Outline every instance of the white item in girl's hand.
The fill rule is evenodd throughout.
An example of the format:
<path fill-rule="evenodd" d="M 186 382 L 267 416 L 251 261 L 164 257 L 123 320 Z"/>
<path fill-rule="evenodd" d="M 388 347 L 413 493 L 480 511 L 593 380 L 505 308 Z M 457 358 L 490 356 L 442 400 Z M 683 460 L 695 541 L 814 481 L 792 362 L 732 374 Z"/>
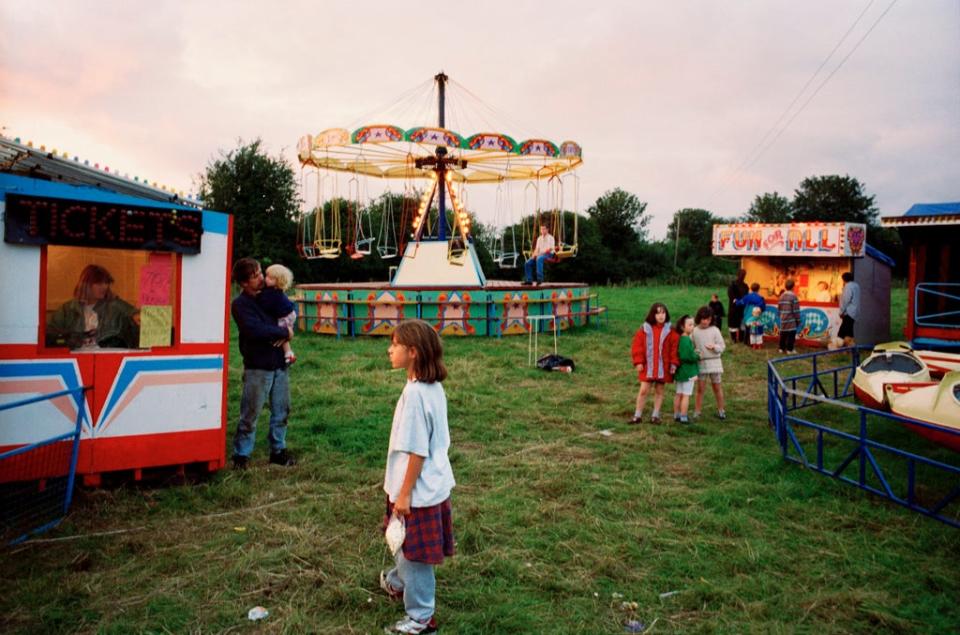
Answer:
<path fill-rule="evenodd" d="M 402 517 L 394 515 L 388 523 L 385 533 L 385 539 L 391 554 L 396 555 L 403 545 L 405 538 L 405 523 Z"/>

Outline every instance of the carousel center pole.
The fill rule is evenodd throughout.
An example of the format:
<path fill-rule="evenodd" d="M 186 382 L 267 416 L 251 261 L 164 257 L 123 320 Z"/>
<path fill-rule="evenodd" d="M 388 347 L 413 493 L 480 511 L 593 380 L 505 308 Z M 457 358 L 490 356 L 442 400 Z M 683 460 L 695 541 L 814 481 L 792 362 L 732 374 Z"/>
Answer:
<path fill-rule="evenodd" d="M 437 164 L 436 168 L 438 180 L 438 240 L 446 240 L 446 203 L 445 180 L 444 157 L 446 154 L 446 147 L 440 146 L 436 148 Z M 442 71 L 435 76 L 438 87 L 438 124 L 440 128 L 445 128 L 445 85 L 448 78 Z"/>

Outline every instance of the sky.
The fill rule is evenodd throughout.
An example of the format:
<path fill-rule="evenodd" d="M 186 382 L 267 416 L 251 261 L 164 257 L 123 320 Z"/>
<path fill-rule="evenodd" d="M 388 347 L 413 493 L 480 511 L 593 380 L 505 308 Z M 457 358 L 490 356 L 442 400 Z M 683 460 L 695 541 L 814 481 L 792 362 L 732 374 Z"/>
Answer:
<path fill-rule="evenodd" d="M 459 108 L 447 127 L 467 135 L 495 125 L 518 140 L 535 136 L 580 142 L 584 152 L 579 208 L 584 209 L 605 191 L 619 186 L 647 202 L 652 237 L 662 237 L 676 209 L 698 206 L 727 217 L 745 214 L 756 195 L 775 191 L 790 197 L 806 176 L 845 174 L 858 178 L 883 215 L 900 215 L 916 202 L 960 201 L 960 0 L 655 1 L 539 2 L 330 2 L 240 1 L 154 2 L 0 0 L 0 125 L 5 133 L 190 193 L 208 162 L 245 141 L 261 138 L 268 153 L 284 155 L 295 167 L 297 138 L 328 128 L 377 123 L 387 113 L 402 128 L 433 124 L 433 115 L 416 99 L 391 109 L 386 106 L 419 85 L 428 100 L 429 81 L 440 69 L 482 101 L 453 90 Z M 481 221 L 492 221 L 490 185 L 469 199 Z"/>

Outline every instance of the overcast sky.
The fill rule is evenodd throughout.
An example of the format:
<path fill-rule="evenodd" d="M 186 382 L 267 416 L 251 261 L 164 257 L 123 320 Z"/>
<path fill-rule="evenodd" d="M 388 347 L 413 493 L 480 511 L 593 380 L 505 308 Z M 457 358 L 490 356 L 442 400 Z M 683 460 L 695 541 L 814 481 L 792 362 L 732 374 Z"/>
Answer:
<path fill-rule="evenodd" d="M 161 2 L 0 0 L 0 125 L 7 136 L 17 136 L 187 191 L 217 151 L 260 136 L 270 153 L 283 153 L 294 163 L 298 137 L 328 128 L 379 122 L 377 110 L 442 70 L 498 112 L 487 118 L 518 139 L 540 134 L 558 142 L 572 138 L 583 146 L 581 207 L 585 207 L 604 191 L 619 186 L 647 201 L 654 236 L 662 236 L 675 209 L 701 206 L 723 216 L 743 214 L 758 193 L 777 191 L 790 197 L 804 176 L 850 173 L 867 187 L 883 215 L 901 214 L 914 202 L 960 201 L 960 0 L 898 0 L 827 0 L 785 1 L 471 2 Z M 480 131 L 486 122 L 469 115 L 470 99 L 465 98 L 453 128 L 464 134 Z M 846 33 L 842 44 L 790 110 L 790 104 Z M 433 121 L 389 121 L 407 129 Z M 477 209 L 481 220 L 490 220 L 489 210 Z M 417 117 L 413 107 L 395 116 Z M 835 71 L 814 98 L 808 98 Z"/>

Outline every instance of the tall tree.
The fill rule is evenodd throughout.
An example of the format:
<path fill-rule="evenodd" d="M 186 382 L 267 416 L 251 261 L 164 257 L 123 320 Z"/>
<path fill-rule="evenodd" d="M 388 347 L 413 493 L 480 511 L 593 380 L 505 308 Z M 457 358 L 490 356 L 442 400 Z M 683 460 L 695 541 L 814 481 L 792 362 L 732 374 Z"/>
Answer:
<path fill-rule="evenodd" d="M 746 222 L 769 223 L 786 223 L 792 220 L 793 209 L 790 200 L 776 192 L 756 196 L 744 219 Z"/>
<path fill-rule="evenodd" d="M 261 139 L 248 143 L 239 140 L 239 147 L 228 152 L 220 151 L 219 156 L 209 162 L 204 173 L 200 175 L 200 193 L 206 207 L 232 214 L 234 218 L 233 259 L 249 255 L 258 258 L 265 265 L 280 262 L 290 267 L 299 276 L 305 269 L 296 252 L 296 215 L 299 203 L 294 171 L 283 156 L 270 157 L 262 147 Z"/>
<path fill-rule="evenodd" d="M 721 221 L 708 210 L 696 208 L 685 208 L 675 212 L 672 222 L 668 229 L 667 238 L 668 243 L 674 246 L 676 252 L 683 248 L 685 257 L 693 257 L 698 259 L 711 257 L 711 249 L 714 224 Z"/>
<path fill-rule="evenodd" d="M 604 192 L 586 212 L 595 222 L 602 241 L 613 250 L 622 249 L 646 239 L 650 217 L 644 215 L 647 205 L 635 195 L 618 188 Z"/>
<path fill-rule="evenodd" d="M 795 193 L 793 204 L 793 220 L 799 222 L 836 221 L 863 223 L 869 226 L 877 226 L 879 213 L 874 204 L 875 197 L 866 195 L 862 184 L 855 178 L 849 176 L 827 175 L 828 176 L 809 177 L 803 180 Z"/>

